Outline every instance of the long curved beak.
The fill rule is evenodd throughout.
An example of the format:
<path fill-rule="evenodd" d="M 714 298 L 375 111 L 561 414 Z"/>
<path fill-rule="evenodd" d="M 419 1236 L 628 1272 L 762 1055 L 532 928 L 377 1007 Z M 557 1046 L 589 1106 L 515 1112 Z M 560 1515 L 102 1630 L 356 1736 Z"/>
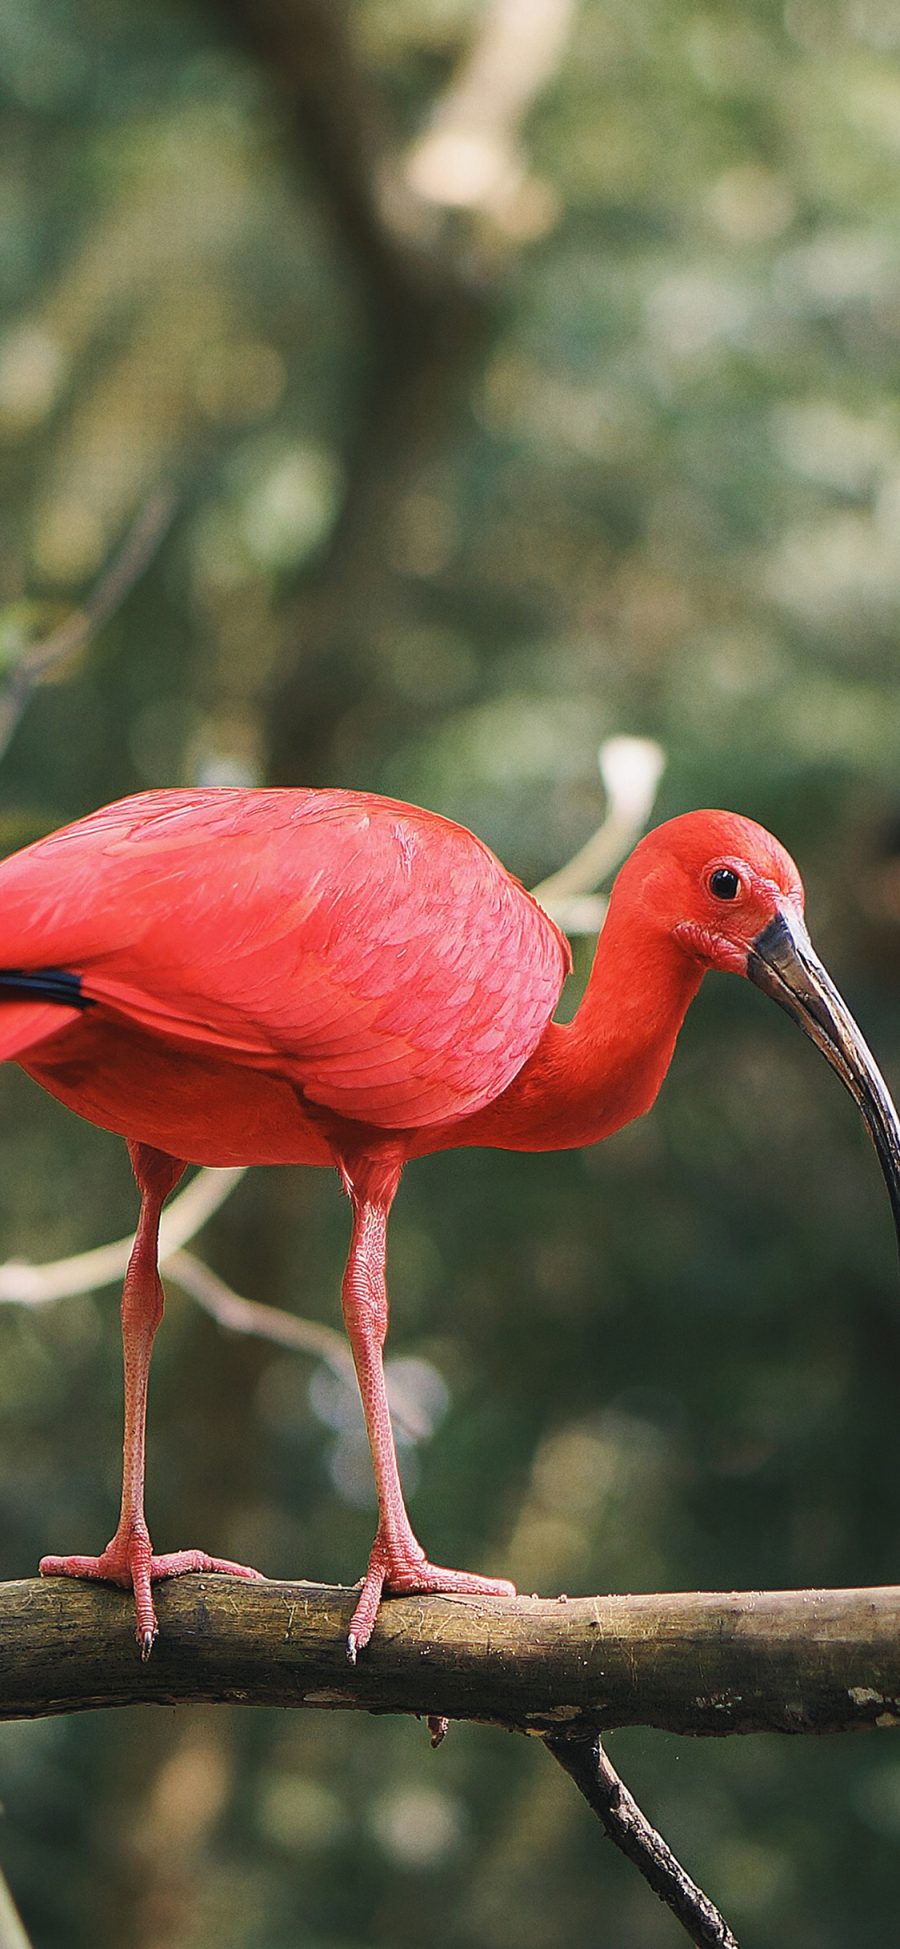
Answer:
<path fill-rule="evenodd" d="M 757 935 L 748 954 L 747 976 L 789 1013 L 822 1052 L 859 1105 L 879 1158 L 891 1201 L 900 1250 L 900 1121 L 886 1084 L 853 1017 L 815 953 L 800 915 L 781 912 Z"/>

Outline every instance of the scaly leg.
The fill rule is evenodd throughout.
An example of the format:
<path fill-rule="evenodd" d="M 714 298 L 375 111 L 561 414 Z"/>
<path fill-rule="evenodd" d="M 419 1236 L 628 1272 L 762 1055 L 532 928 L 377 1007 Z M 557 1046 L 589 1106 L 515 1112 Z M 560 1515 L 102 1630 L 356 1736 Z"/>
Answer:
<path fill-rule="evenodd" d="M 183 1163 L 145 1145 L 128 1145 L 141 1197 L 141 1209 L 135 1239 L 124 1282 L 121 1309 L 124 1370 L 124 1432 L 121 1512 L 114 1537 L 100 1556 L 44 1556 L 39 1565 L 41 1574 L 103 1579 L 134 1590 L 136 1635 L 144 1660 L 149 1655 L 158 1630 L 151 1592 L 152 1581 L 193 1571 L 225 1572 L 253 1580 L 261 1577 L 258 1571 L 193 1550 L 153 1556 L 144 1511 L 145 1432 L 148 1383 L 153 1340 L 163 1314 L 164 1296 L 158 1270 L 158 1232 L 162 1204 L 183 1173 Z"/>
<path fill-rule="evenodd" d="M 393 1593 L 455 1592 L 482 1596 L 515 1595 L 515 1587 L 507 1580 L 491 1579 L 431 1564 L 416 1539 L 407 1514 L 398 1469 L 385 1386 L 382 1353 L 388 1323 L 388 1304 L 385 1280 L 386 1228 L 390 1199 L 371 1201 L 359 1198 L 349 1184 L 354 1213 L 351 1246 L 342 1289 L 343 1308 L 367 1424 L 379 1505 L 378 1529 L 348 1635 L 348 1654 L 352 1663 L 371 1637 L 383 1589 Z"/>

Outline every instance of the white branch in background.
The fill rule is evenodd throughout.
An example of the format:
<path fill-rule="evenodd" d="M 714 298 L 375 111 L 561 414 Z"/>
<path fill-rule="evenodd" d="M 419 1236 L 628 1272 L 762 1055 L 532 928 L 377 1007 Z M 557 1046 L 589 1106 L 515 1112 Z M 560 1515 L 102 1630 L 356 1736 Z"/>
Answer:
<path fill-rule="evenodd" d="M 518 135 L 531 106 L 560 69 L 572 32 L 576 11 L 575 0 L 487 0 L 474 44 L 431 112 L 425 132 L 410 146 L 405 165 L 406 182 L 422 201 L 439 207 L 475 210 L 491 216 L 504 228 L 516 225 L 516 212 L 529 185 L 527 163 Z"/>
<path fill-rule="evenodd" d="M 133 1243 L 133 1234 L 105 1245 L 76 1255 L 38 1265 L 14 1259 L 0 1266 L 0 1302 L 37 1306 L 66 1297 L 95 1291 L 122 1280 Z M 174 1254 L 197 1234 L 214 1212 L 220 1208 L 245 1173 L 241 1166 L 227 1169 L 201 1169 L 184 1191 L 164 1210 L 160 1228 L 160 1262 L 164 1267 Z"/>
<path fill-rule="evenodd" d="M 164 1257 L 163 1270 L 225 1330 L 261 1338 L 288 1349 L 311 1355 L 325 1364 L 347 1390 L 354 1407 L 358 1404 L 355 1370 L 346 1335 L 322 1323 L 288 1313 L 282 1309 L 240 1296 L 197 1256 L 180 1248 Z M 389 1399 L 394 1426 L 414 1443 L 424 1440 L 432 1430 L 432 1418 L 423 1413 L 416 1389 L 404 1376 L 404 1363 L 392 1362 L 386 1367 Z"/>
<path fill-rule="evenodd" d="M 294 1316 L 279 1308 L 245 1298 L 235 1293 L 213 1270 L 191 1253 L 180 1249 L 165 1255 L 162 1262 L 170 1277 L 226 1330 L 263 1337 L 285 1347 L 309 1353 L 324 1361 L 341 1380 L 353 1384 L 354 1370 L 348 1343 L 343 1335 L 327 1325 Z"/>
<path fill-rule="evenodd" d="M 598 932 L 605 914 L 606 902 L 593 892 L 615 870 L 642 834 L 650 816 L 666 760 L 661 746 L 653 739 L 622 735 L 607 739 L 599 749 L 598 763 L 607 797 L 606 817 L 592 836 L 564 866 L 532 889 L 539 901 L 565 931 L 575 934 Z"/>

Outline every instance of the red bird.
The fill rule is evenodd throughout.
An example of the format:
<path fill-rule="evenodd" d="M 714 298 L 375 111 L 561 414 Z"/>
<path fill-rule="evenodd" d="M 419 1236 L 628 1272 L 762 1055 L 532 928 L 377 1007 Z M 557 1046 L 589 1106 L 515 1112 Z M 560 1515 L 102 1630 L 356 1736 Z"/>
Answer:
<path fill-rule="evenodd" d="M 44 1557 L 41 1572 L 104 1578 L 134 1589 L 137 1638 L 146 1657 L 156 1634 L 151 1581 L 193 1569 L 259 1574 L 195 1551 L 153 1556 L 143 1508 L 145 1412 L 151 1349 L 164 1304 L 157 1263 L 160 1207 L 189 1162 L 214 1166 L 285 1163 L 337 1166 L 352 1205 L 352 1233 L 342 1298 L 371 1444 L 379 1507 L 378 1529 L 349 1632 L 350 1658 L 370 1639 L 382 1591 L 508 1593 L 512 1585 L 432 1565 L 411 1530 L 399 1479 L 384 1384 L 386 1222 L 404 1164 L 412 1157 L 466 1144 L 532 1151 L 593 1144 L 651 1107 L 666 1072 L 687 1007 L 711 967 L 746 975 L 796 1017 L 855 1096 L 875 1140 L 900 1226 L 900 1125 L 871 1053 L 808 942 L 799 873 L 780 843 L 750 820 L 722 811 L 690 812 L 642 839 L 617 878 L 585 997 L 570 1024 L 551 1020 L 571 960 L 564 936 L 483 843 L 459 825 L 408 804 L 346 791 L 233 790 L 153 791 L 113 804 L 0 863 L 0 1057 L 14 1060 L 64 1104 L 128 1140 L 142 1203 L 122 1299 L 125 1423 L 122 1509 L 114 1538 L 99 1557 Z"/>

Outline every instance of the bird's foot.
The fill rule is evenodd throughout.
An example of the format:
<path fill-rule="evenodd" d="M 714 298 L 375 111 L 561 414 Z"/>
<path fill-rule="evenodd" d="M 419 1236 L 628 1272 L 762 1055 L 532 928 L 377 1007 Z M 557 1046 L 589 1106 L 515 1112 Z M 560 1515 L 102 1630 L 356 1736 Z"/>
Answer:
<path fill-rule="evenodd" d="M 347 1648 L 349 1661 L 355 1664 L 357 1655 L 369 1642 L 383 1594 L 458 1594 L 488 1597 L 516 1595 L 515 1585 L 504 1579 L 490 1579 L 470 1573 L 431 1564 L 413 1537 L 410 1544 L 388 1543 L 378 1531 L 348 1633 Z"/>
<path fill-rule="evenodd" d="M 253 1568 L 215 1557 L 196 1549 L 158 1555 L 152 1553 L 149 1537 L 145 1532 L 131 1530 L 123 1535 L 118 1532 L 100 1556 L 45 1556 L 40 1560 L 39 1573 L 45 1576 L 65 1576 L 108 1581 L 133 1590 L 135 1605 L 135 1636 L 145 1661 L 149 1655 L 159 1630 L 151 1593 L 152 1582 L 193 1572 L 224 1573 L 250 1580 L 262 1580 L 262 1574 Z"/>

